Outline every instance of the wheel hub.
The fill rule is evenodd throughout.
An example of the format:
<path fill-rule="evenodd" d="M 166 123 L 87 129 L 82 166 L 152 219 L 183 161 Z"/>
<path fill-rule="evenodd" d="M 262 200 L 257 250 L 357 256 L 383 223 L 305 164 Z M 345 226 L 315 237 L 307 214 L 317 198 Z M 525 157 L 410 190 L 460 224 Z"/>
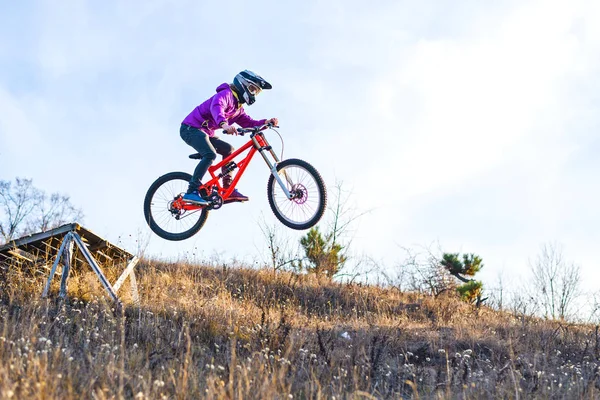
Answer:
<path fill-rule="evenodd" d="M 308 195 L 308 191 L 304 185 L 300 184 L 295 184 L 292 188 L 291 192 L 293 201 L 298 204 L 303 204 L 307 201 Z"/>
<path fill-rule="evenodd" d="M 182 209 L 178 207 L 179 205 L 179 201 L 181 198 L 180 194 L 179 196 L 175 197 L 174 200 L 170 201 L 168 204 L 168 209 L 175 219 L 179 220 L 181 217 L 182 213 Z"/>

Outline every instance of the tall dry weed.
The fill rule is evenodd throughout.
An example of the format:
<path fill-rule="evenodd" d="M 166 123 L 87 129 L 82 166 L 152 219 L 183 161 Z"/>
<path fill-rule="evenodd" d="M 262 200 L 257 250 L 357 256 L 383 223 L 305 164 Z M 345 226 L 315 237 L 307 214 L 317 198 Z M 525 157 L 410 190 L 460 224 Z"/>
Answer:
<path fill-rule="evenodd" d="M 236 399 L 341 398 L 597 398 L 600 394 L 598 330 L 594 326 L 560 323 L 497 312 L 484 307 L 476 309 L 451 296 L 432 298 L 375 286 L 320 281 L 311 276 L 267 270 L 201 266 L 183 263 L 166 263 L 145 260 L 136 268 L 142 302 L 139 309 L 126 300 L 122 309 L 109 302 L 87 272 L 75 270 L 66 301 L 56 298 L 58 283 L 53 283 L 53 297 L 40 299 L 45 276 L 11 267 L 3 274 L 0 286 L 0 398 L 175 398 L 179 399 L 218 398 Z M 117 271 L 108 273 L 114 282 Z"/>

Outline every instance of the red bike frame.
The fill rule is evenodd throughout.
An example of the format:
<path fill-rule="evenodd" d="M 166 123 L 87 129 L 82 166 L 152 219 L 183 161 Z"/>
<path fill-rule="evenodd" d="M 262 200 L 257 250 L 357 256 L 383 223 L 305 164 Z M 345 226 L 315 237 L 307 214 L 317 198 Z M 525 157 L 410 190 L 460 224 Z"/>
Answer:
<path fill-rule="evenodd" d="M 272 171 L 275 169 L 274 165 L 270 162 L 264 153 L 265 149 L 269 151 L 276 163 L 280 161 L 264 136 L 264 134 L 257 129 L 251 136 L 249 141 L 240 148 L 218 163 L 209 167 L 208 172 L 211 176 L 210 180 L 200 186 L 199 190 L 204 189 L 209 195 L 212 191 L 213 187 L 217 188 L 218 194 L 222 197 L 223 201 L 227 200 L 235 188 L 238 182 L 255 154 L 259 151 Z M 249 153 L 236 164 L 239 169 L 235 175 L 231 185 L 225 190 L 220 183 L 219 171 L 224 166 L 246 151 Z M 183 201 L 180 196 L 173 204 L 174 207 L 185 210 L 197 210 L 204 207 Z M 247 132 L 252 130 L 242 130 Z"/>

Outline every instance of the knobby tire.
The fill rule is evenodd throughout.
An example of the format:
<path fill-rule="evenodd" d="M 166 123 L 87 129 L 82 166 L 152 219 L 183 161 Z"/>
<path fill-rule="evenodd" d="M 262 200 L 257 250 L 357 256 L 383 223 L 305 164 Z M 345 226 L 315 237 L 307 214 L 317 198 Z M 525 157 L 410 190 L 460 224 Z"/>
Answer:
<path fill-rule="evenodd" d="M 196 212 L 198 215 L 198 220 L 188 229 L 182 232 L 176 233 L 165 230 L 155 221 L 155 216 L 152 215 L 152 204 L 154 196 L 161 186 L 165 185 L 172 181 L 182 181 L 189 182 L 191 178 L 190 174 L 182 172 L 171 172 L 160 177 L 150 186 L 145 197 L 144 204 L 144 215 L 146 220 L 152 231 L 162 238 L 171 241 L 179 241 L 187 239 L 196 234 L 204 225 L 208 216 L 208 210 L 204 209 L 200 212 Z M 173 197 L 179 193 L 172 193 Z M 191 216 L 188 218 L 196 218 L 196 216 Z"/>
<path fill-rule="evenodd" d="M 307 177 L 313 180 L 312 184 L 316 185 L 316 198 L 311 200 L 316 202 L 315 212 L 305 221 L 296 221 L 286 217 L 281 209 L 277 204 L 277 200 L 275 197 L 275 188 L 277 188 L 283 193 L 273 175 L 269 177 L 267 188 L 267 195 L 270 206 L 274 214 L 282 224 L 290 228 L 298 230 L 302 230 L 310 228 L 319 222 L 325 211 L 326 207 L 327 197 L 325 185 L 323 179 L 318 171 L 311 164 L 299 159 L 288 159 L 277 164 L 277 171 L 285 170 L 293 168 L 300 168 L 306 173 Z M 298 210 L 303 206 L 298 204 L 293 204 L 294 200 L 288 200 L 285 198 L 289 203 L 291 208 L 295 206 Z M 314 195 L 312 192 L 307 195 Z"/>

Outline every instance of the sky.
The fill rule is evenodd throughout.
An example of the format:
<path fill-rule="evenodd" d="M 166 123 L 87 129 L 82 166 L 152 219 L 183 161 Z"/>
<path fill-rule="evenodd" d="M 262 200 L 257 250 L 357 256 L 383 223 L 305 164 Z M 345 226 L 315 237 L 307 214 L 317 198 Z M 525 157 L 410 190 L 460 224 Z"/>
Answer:
<path fill-rule="evenodd" d="M 477 253 L 486 265 L 479 276 L 491 285 L 501 275 L 516 282 L 528 279 L 527 268 L 545 242 L 559 243 L 567 259 L 581 266 L 585 291 L 599 291 L 600 268 L 596 254 L 600 240 L 600 187 L 598 183 L 600 140 L 600 3 L 596 1 L 395 1 L 323 1 L 283 2 L 272 0 L 214 2 L 150 0 L 142 1 L 25 1 L 4 3 L 0 15 L 0 179 L 31 178 L 38 189 L 69 195 L 73 204 L 83 209 L 85 227 L 135 253 L 138 246 L 154 257 L 257 261 L 265 258 L 265 241 L 259 224 L 278 226 L 279 234 L 295 243 L 303 233 L 284 228 L 272 215 L 266 197 L 268 171 L 260 156 L 253 161 L 237 188 L 252 199 L 249 203 L 229 205 L 211 213 L 203 230 L 185 242 L 168 242 L 152 234 L 144 221 L 142 205 L 146 190 L 156 178 L 170 171 L 192 172 L 196 164 L 186 157 L 194 151 L 179 138 L 179 125 L 188 113 L 241 70 L 252 69 L 274 85 L 245 110 L 256 119 L 279 117 L 285 157 L 306 160 L 321 172 L 332 195 L 338 181 L 348 194 L 347 204 L 359 216 L 348 239 L 353 254 L 371 257 L 392 272 L 405 256 L 403 248 L 421 248 L 436 243 L 445 252 Z M 277 135 L 268 136 L 278 153 L 283 149 Z M 233 146 L 241 147 L 245 138 L 226 137 Z"/>

